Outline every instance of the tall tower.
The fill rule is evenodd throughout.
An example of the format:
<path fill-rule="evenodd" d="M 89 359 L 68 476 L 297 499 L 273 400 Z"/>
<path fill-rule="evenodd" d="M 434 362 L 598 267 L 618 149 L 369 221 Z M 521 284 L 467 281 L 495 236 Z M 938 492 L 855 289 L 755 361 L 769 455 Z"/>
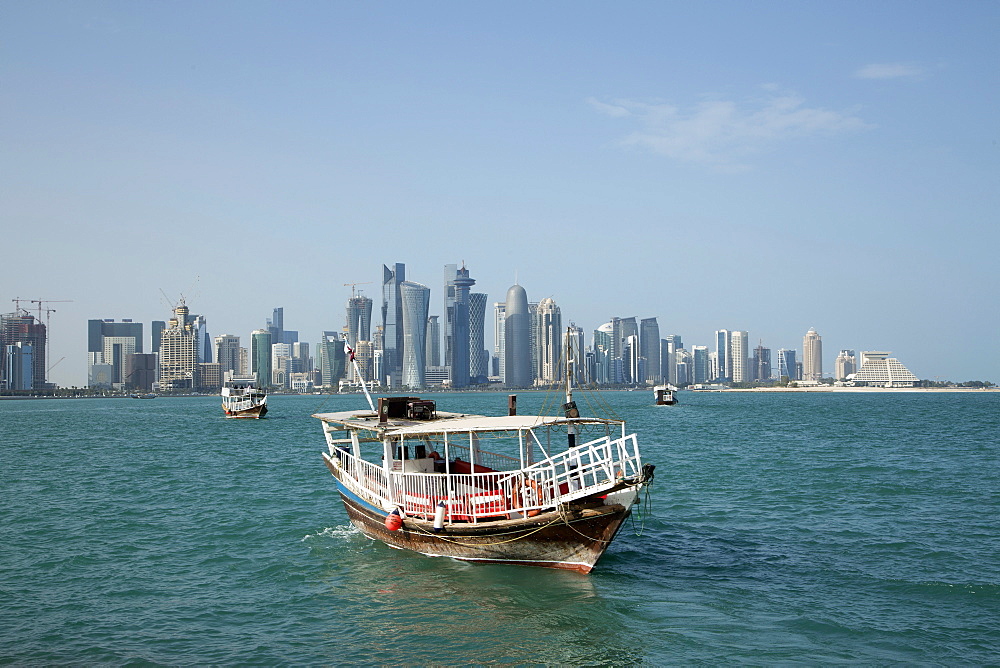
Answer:
<path fill-rule="evenodd" d="M 469 298 L 470 359 L 470 376 L 472 381 L 478 384 L 486 383 L 489 375 L 489 354 L 485 347 L 485 319 L 488 295 L 484 293 L 470 293 Z"/>
<path fill-rule="evenodd" d="M 538 305 L 535 315 L 537 320 L 539 369 L 536 375 L 543 382 L 549 383 L 556 382 L 562 379 L 562 364 L 563 328 L 561 322 L 561 310 L 551 297 L 545 297 Z"/>
<path fill-rule="evenodd" d="M 614 382 L 611 376 L 612 342 L 614 327 L 612 321 L 602 325 L 594 331 L 592 348 L 594 355 L 594 382 L 601 384 L 610 384 Z"/>
<path fill-rule="evenodd" d="M 715 380 L 724 382 L 732 379 L 729 358 L 731 342 L 731 331 L 723 329 L 715 331 L 716 339 L 716 363 L 717 367 Z"/>
<path fill-rule="evenodd" d="M 276 344 L 285 343 L 284 337 L 283 316 L 283 307 L 277 307 L 273 309 L 272 318 L 267 320 L 267 328 L 271 336 L 271 340 L 272 344 Z"/>
<path fill-rule="evenodd" d="M 767 381 L 771 379 L 772 372 L 771 361 L 771 350 L 760 343 L 754 350 L 752 372 L 753 380 L 760 381 Z"/>
<path fill-rule="evenodd" d="M 174 310 L 174 317 L 169 320 L 167 328 L 162 332 L 160 350 L 160 384 L 165 389 L 189 389 L 197 387 L 196 373 L 197 369 L 199 340 L 195 326 L 195 318 L 191 316 L 185 303 L 182 298 Z"/>
<path fill-rule="evenodd" d="M 588 375 L 586 371 L 584 339 L 584 332 L 582 328 L 571 322 L 564 333 L 563 338 L 564 342 L 562 346 L 563 354 L 569 353 L 571 365 L 572 381 L 578 385 L 586 382 Z M 563 367 L 565 371 L 565 363 Z"/>
<path fill-rule="evenodd" d="M 812 381 L 820 381 L 823 375 L 822 370 L 822 343 L 821 338 L 815 330 L 811 328 L 806 334 L 803 339 L 803 380 Z"/>
<path fill-rule="evenodd" d="M 660 335 L 657 318 L 644 318 L 640 322 L 640 354 L 645 360 L 646 375 L 643 381 L 648 384 L 657 384 L 662 380 L 661 369 L 661 344 Z"/>
<path fill-rule="evenodd" d="M 695 345 L 691 346 L 692 364 L 693 367 L 690 380 L 694 383 L 699 384 L 706 383 L 709 379 L 709 352 L 707 346 Z"/>
<path fill-rule="evenodd" d="M 798 366 L 796 359 L 796 351 L 788 349 L 779 349 L 777 353 L 778 361 L 778 378 L 786 377 L 790 381 L 794 381 L 799 379 L 797 370 Z"/>
<path fill-rule="evenodd" d="M 220 370 L 224 377 L 227 373 L 231 376 L 241 376 L 244 372 L 241 366 L 240 339 L 237 335 L 227 334 L 215 337 L 215 354 L 216 360 L 220 365 Z"/>
<path fill-rule="evenodd" d="M 402 381 L 404 344 L 403 329 L 403 311 L 401 291 L 401 285 L 405 280 L 405 264 L 395 263 L 392 270 L 383 264 L 382 338 L 382 377 L 378 379 L 380 385 L 387 382 L 390 387 L 399 387 Z"/>
<path fill-rule="evenodd" d="M 504 360 L 505 384 L 509 387 L 529 387 L 532 383 L 530 336 L 531 325 L 526 292 L 522 286 L 515 284 L 507 291 L 504 322 Z"/>
<path fill-rule="evenodd" d="M 373 302 L 370 298 L 360 295 L 354 295 L 347 302 L 347 330 L 348 342 L 352 348 L 356 348 L 358 341 L 371 341 L 371 315 Z"/>
<path fill-rule="evenodd" d="M 402 329 L 404 334 L 401 383 L 405 387 L 412 389 L 422 389 L 425 384 L 426 362 L 426 335 L 430 296 L 430 289 L 419 283 L 405 281 L 400 284 L 402 312 Z"/>
<path fill-rule="evenodd" d="M 251 334 L 250 361 L 250 373 L 255 376 L 258 387 L 266 388 L 272 385 L 272 376 L 271 349 L 272 345 L 271 334 L 267 329 L 256 329 Z"/>
<path fill-rule="evenodd" d="M 730 368 L 730 377 L 733 382 L 747 382 L 749 379 L 749 337 L 747 331 L 732 331 L 730 334 L 729 362 Z"/>
<path fill-rule="evenodd" d="M 501 381 L 505 383 L 505 328 L 506 302 L 494 302 L 494 356 L 497 361 L 498 370 L 498 375 Z"/>
<path fill-rule="evenodd" d="M 426 358 L 427 366 L 437 367 L 441 366 L 441 344 L 440 339 L 441 337 L 439 315 L 428 315 L 426 349 Z"/>
<path fill-rule="evenodd" d="M 455 269 L 450 281 L 446 282 L 446 301 L 445 366 L 449 367 L 452 387 L 468 387 L 470 379 L 470 288 L 475 284 L 475 280 L 471 278 L 465 265 L 460 269 Z M 456 265 L 446 265 L 447 272 Z"/>

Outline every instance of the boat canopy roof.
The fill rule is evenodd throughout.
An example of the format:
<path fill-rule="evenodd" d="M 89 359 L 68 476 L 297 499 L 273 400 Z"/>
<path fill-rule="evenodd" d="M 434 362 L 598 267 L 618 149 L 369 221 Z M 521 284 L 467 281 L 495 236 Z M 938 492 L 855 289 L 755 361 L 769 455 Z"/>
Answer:
<path fill-rule="evenodd" d="M 622 425 L 622 420 L 595 418 L 570 418 L 551 416 L 525 415 L 505 416 L 487 416 L 438 412 L 435 420 L 415 420 L 392 418 L 381 424 L 376 413 L 352 411 L 346 412 L 317 414 L 313 416 L 327 423 L 340 424 L 346 429 L 358 429 L 380 431 L 389 436 L 407 436 L 421 434 L 430 434 L 513 431 L 528 430 L 544 426 L 583 424 L 599 424 Z"/>

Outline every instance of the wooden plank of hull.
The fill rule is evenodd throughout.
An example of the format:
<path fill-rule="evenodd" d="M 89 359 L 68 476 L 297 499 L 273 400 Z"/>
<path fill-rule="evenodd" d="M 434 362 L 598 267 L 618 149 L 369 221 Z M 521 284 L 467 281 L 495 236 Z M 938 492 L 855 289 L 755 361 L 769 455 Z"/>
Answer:
<path fill-rule="evenodd" d="M 589 573 L 600 558 L 631 511 L 621 505 L 596 506 L 569 510 L 565 519 L 555 510 L 528 519 L 491 521 L 474 524 L 448 524 L 442 533 L 433 534 L 431 522 L 406 518 L 402 528 L 394 532 L 385 528 L 385 515 L 376 513 L 353 498 L 341 493 L 349 519 L 367 536 L 397 548 L 406 549 L 430 556 L 442 556 L 474 562 L 504 563 L 555 568 Z"/>

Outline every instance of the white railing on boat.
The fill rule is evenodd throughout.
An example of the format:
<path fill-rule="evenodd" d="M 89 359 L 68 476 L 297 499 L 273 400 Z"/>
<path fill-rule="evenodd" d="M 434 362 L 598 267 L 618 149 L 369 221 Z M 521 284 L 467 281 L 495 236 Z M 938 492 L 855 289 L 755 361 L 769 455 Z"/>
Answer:
<path fill-rule="evenodd" d="M 467 473 L 410 473 L 393 471 L 388 478 L 382 466 L 357 458 L 344 447 L 330 447 L 329 462 L 342 471 L 341 481 L 355 494 L 376 506 L 388 510 L 399 506 L 407 515 L 432 520 L 439 501 L 445 502 L 447 521 L 468 521 L 525 516 L 610 489 L 619 481 L 640 474 L 641 464 L 635 434 L 616 439 L 605 436 L 583 444 L 519 470 L 517 459 L 483 451 L 476 452 L 476 465 L 503 464 L 508 470 Z"/>

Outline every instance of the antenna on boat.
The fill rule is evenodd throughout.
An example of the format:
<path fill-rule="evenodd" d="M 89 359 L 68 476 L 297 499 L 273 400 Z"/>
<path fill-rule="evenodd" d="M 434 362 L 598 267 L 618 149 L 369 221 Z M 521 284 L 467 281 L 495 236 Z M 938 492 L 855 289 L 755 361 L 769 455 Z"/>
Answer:
<path fill-rule="evenodd" d="M 350 361 L 361 384 L 362 388 L 370 407 L 373 412 L 377 412 L 373 400 L 369 393 L 366 383 L 355 358 L 355 351 L 350 346 L 346 334 L 344 336 L 344 350 Z"/>

